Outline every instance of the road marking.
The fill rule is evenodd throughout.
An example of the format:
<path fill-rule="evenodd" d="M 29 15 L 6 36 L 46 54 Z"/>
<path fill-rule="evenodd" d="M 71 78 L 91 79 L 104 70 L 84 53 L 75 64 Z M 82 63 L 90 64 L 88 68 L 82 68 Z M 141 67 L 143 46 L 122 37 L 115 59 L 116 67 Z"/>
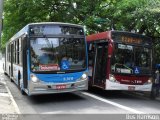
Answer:
<path fill-rule="evenodd" d="M 8 93 L 0 93 L 0 97 L 9 97 Z"/>
<path fill-rule="evenodd" d="M 6 85 L 6 88 L 8 92 L 10 98 L 12 102 L 16 112 L 18 113 L 16 114 L 21 114 L 20 110 L 19 110 L 18 106 L 15 101 L 8 87 Z"/>
<path fill-rule="evenodd" d="M 112 105 L 120 108 L 134 113 L 139 114 L 145 114 L 145 113 L 131 108 L 117 103 L 113 102 L 109 100 L 107 100 L 103 98 L 97 96 L 86 92 L 82 92 L 82 94 L 86 95 L 93 98 L 101 101 Z"/>

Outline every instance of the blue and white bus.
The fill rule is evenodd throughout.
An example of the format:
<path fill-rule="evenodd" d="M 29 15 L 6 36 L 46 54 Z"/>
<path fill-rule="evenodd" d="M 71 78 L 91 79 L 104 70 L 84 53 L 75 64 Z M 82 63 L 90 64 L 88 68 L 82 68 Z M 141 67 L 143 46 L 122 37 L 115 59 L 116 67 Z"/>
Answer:
<path fill-rule="evenodd" d="M 4 69 L 5 73 L 9 76 L 12 82 L 14 81 L 20 89 L 22 94 L 28 93 L 28 95 L 45 94 L 67 92 L 82 90 L 88 90 L 88 79 L 87 70 L 88 72 L 87 63 L 87 51 L 85 35 L 84 31 L 83 26 L 79 25 L 66 23 L 56 22 L 43 22 L 41 23 L 32 23 L 27 25 L 10 39 L 6 46 L 6 56 Z"/>

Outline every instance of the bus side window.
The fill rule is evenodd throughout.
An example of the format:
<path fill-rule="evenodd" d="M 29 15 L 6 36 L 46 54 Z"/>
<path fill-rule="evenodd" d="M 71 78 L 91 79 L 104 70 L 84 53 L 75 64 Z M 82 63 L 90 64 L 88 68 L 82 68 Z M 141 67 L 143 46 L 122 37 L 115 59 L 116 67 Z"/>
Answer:
<path fill-rule="evenodd" d="M 17 55 L 17 64 L 19 64 L 19 39 L 17 39 L 17 51 L 16 49 Z"/>
<path fill-rule="evenodd" d="M 7 48 L 7 54 L 6 52 L 7 56 L 7 61 L 10 62 L 10 53 L 11 55 L 10 50 L 10 43 Z"/>
<path fill-rule="evenodd" d="M 11 44 L 9 44 L 8 47 L 9 51 L 8 62 L 11 62 Z"/>
<path fill-rule="evenodd" d="M 13 63 L 16 63 L 16 41 L 14 41 L 13 44 Z"/>
<path fill-rule="evenodd" d="M 22 65 L 22 46 L 21 48 L 22 45 L 21 38 L 19 38 L 19 64 Z"/>
<path fill-rule="evenodd" d="M 17 41 L 15 41 L 15 46 L 14 44 L 15 50 L 14 51 L 15 55 L 14 59 L 16 60 L 14 62 L 16 65 L 17 61 Z"/>

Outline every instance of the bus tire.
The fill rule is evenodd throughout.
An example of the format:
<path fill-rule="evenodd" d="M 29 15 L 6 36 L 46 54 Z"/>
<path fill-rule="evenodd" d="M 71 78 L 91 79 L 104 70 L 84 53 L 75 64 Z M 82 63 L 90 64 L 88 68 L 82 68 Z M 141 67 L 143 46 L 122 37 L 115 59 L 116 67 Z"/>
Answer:
<path fill-rule="evenodd" d="M 22 95 L 26 95 L 25 91 L 22 89 L 20 89 Z"/>
<path fill-rule="evenodd" d="M 7 76 L 7 73 L 5 71 L 4 74 L 5 75 Z"/>
<path fill-rule="evenodd" d="M 11 82 L 13 82 L 12 78 L 11 77 L 11 70 L 9 66 L 9 77 Z"/>
<path fill-rule="evenodd" d="M 12 82 L 14 82 L 11 77 L 10 80 Z"/>
<path fill-rule="evenodd" d="M 18 88 L 19 88 L 22 95 L 26 95 L 25 91 L 23 90 L 20 84 L 21 75 L 19 70 L 18 75 Z"/>

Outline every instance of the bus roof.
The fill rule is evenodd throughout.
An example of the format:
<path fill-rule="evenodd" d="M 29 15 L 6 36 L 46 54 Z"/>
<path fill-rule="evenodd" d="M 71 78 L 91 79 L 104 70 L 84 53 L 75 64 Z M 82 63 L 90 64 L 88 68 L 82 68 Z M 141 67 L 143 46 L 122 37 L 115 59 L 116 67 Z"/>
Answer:
<path fill-rule="evenodd" d="M 31 25 L 46 25 L 44 24 L 49 25 L 67 25 L 79 27 L 83 27 L 83 25 L 74 24 L 70 23 L 58 22 L 39 22 L 37 23 L 31 23 L 27 24 L 30 26 Z"/>
<path fill-rule="evenodd" d="M 109 38 L 111 38 L 110 34 L 111 36 L 111 31 L 104 31 L 106 32 L 102 32 L 94 34 L 88 35 L 86 38 L 88 42 L 91 41 L 99 40 L 103 40 Z"/>
<path fill-rule="evenodd" d="M 127 35 L 131 34 L 129 35 L 134 35 L 145 38 L 150 39 L 152 38 L 139 34 L 125 31 L 104 31 L 106 32 L 102 32 L 89 35 L 86 37 L 88 43 L 89 42 L 99 40 L 111 40 L 112 39 L 112 35 L 113 33 L 122 34 L 129 34 Z"/>
<path fill-rule="evenodd" d="M 29 26 L 36 25 L 69 25 L 70 26 L 83 28 L 83 26 L 81 25 L 69 23 L 57 22 L 40 22 L 36 23 L 30 23 L 25 26 L 18 32 L 12 37 L 9 39 L 9 42 L 12 41 L 21 36 L 24 34 L 27 34 Z"/>

